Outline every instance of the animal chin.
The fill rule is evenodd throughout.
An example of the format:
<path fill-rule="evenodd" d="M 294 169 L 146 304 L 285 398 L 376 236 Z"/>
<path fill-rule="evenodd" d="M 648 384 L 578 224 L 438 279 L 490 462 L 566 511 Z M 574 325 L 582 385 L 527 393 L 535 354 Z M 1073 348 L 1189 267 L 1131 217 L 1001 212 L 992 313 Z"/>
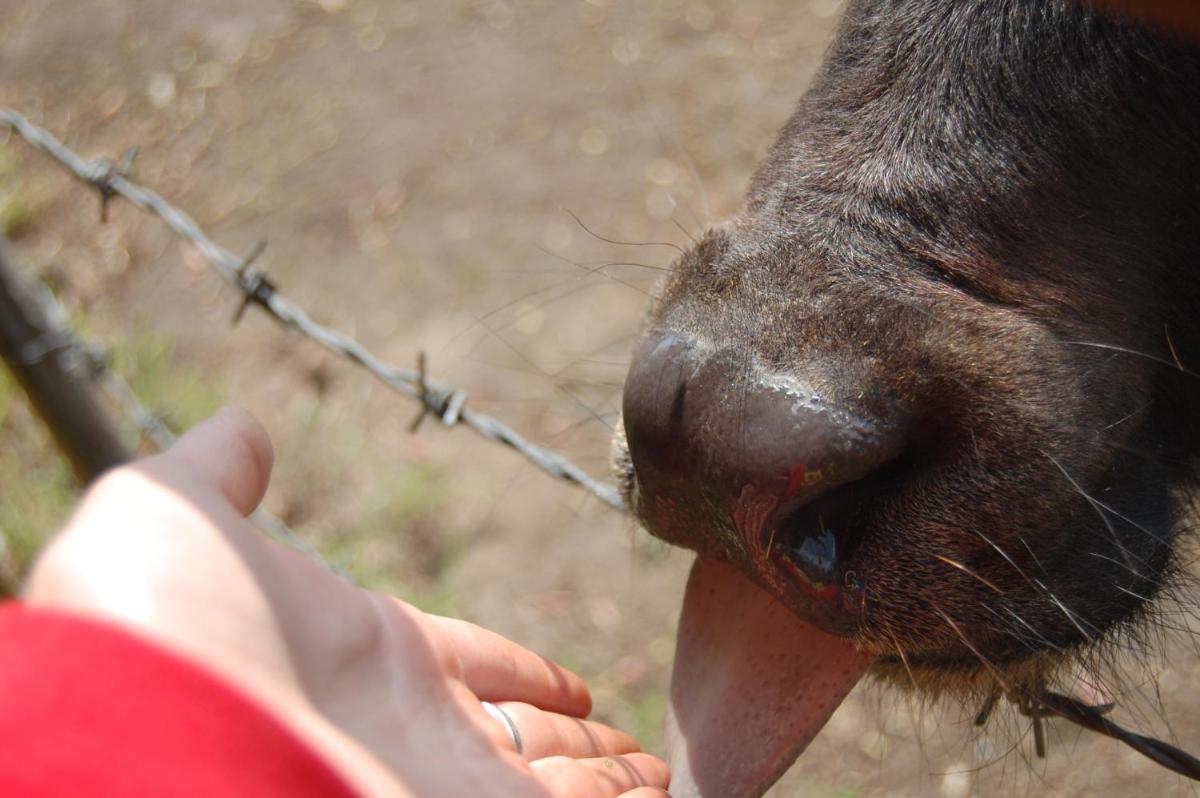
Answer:
<path fill-rule="evenodd" d="M 734 567 L 714 559 L 698 558 L 692 568 L 683 604 L 670 695 L 670 708 L 667 726 L 672 795 L 676 798 L 754 798 L 763 794 L 796 760 L 871 664 L 873 656 L 858 649 L 850 639 L 828 634 L 794 614 Z"/>

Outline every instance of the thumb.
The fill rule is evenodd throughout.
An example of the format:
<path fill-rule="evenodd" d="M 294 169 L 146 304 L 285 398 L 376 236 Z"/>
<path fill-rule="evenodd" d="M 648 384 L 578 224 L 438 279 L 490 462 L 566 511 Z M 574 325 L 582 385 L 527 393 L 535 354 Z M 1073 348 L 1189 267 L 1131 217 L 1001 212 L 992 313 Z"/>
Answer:
<path fill-rule="evenodd" d="M 167 451 L 139 462 L 135 467 L 149 477 L 180 486 L 216 491 L 243 515 L 248 515 L 261 501 L 268 487 L 273 461 L 273 449 L 265 429 L 247 410 L 229 405 L 188 431 Z"/>

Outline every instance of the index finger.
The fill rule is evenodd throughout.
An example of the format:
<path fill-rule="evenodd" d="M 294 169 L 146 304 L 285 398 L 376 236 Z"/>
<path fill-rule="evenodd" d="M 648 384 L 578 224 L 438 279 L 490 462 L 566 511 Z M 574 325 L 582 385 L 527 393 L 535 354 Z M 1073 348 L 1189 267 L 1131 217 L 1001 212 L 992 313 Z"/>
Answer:
<path fill-rule="evenodd" d="M 455 655 L 461 664 L 463 682 L 483 701 L 519 701 L 550 711 L 581 718 L 586 717 L 591 709 L 591 697 L 586 685 L 580 677 L 548 659 L 500 635 L 465 621 L 428 614 L 427 618 L 431 623 L 430 634 L 440 651 Z"/>

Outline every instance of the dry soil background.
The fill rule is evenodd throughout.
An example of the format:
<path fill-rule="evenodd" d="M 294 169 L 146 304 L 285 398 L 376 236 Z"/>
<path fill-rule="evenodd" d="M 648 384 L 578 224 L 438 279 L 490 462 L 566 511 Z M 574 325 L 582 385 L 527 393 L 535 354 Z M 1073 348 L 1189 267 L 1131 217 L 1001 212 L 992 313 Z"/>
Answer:
<path fill-rule="evenodd" d="M 425 349 L 434 375 L 469 390 L 472 403 L 602 475 L 626 357 L 646 295 L 675 251 L 654 241 L 682 245 L 709 222 L 735 210 L 751 170 L 815 69 L 841 7 L 837 0 L 419 0 L 108 0 L 0 0 L 0 103 L 22 110 L 88 155 L 141 147 L 133 175 L 189 210 L 222 244 L 244 251 L 264 237 L 271 245 L 261 264 L 319 320 L 355 335 L 387 359 L 407 366 Z M 155 221 L 118 205 L 104 228 L 97 223 L 96 202 L 18 141 L 0 136 L 0 217 L 25 263 L 53 281 L 92 337 L 121 353 L 131 378 L 176 422 L 187 423 L 223 400 L 245 404 L 263 419 L 276 439 L 278 467 L 268 506 L 366 583 L 492 626 L 577 668 L 595 684 L 599 715 L 638 732 L 658 751 L 673 628 L 688 557 L 659 547 L 617 514 L 464 430 L 445 431 L 432 422 L 410 436 L 413 406 L 253 312 L 235 329 L 228 323 L 237 299 Z M 1034 760 L 1027 727 L 1010 714 L 981 736 L 963 712 L 913 708 L 885 688 L 859 688 L 773 796 L 1188 795 L 1191 787 L 1116 744 L 1052 723 L 1048 761 Z M 1200 749 L 1200 707 L 1195 648 L 1182 644 L 1135 676 L 1125 721 Z M 10 397 L 0 413 L 0 449 L 18 453 L 21 466 L 0 470 L 0 503 L 13 530 L 62 511 L 44 445 L 19 401 Z"/>

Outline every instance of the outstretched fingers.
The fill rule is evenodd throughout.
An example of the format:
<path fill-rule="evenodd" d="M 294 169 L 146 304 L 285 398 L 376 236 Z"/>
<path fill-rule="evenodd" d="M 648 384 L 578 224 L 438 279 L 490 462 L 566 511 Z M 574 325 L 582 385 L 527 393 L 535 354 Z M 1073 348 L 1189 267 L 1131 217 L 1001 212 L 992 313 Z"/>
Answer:
<path fill-rule="evenodd" d="M 591 711 L 591 699 L 586 685 L 580 677 L 551 661 L 498 634 L 464 621 L 436 616 L 426 616 L 431 623 L 428 631 L 440 653 L 456 658 L 461 668 L 460 678 L 482 701 L 514 701 L 529 704 L 540 709 L 580 718 L 585 717 Z"/>
<path fill-rule="evenodd" d="M 632 736 L 603 724 L 553 712 L 547 712 L 528 704 L 517 702 L 504 702 L 496 704 L 519 731 L 524 757 L 531 761 L 553 756 L 565 756 L 578 759 L 611 756 L 640 752 L 640 745 Z"/>

